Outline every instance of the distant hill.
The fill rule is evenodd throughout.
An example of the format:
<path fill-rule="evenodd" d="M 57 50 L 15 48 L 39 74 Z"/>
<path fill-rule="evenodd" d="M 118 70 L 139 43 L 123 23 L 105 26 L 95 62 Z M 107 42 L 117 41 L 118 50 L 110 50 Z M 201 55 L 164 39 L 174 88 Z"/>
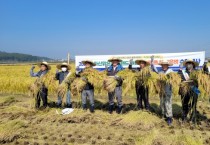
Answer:
<path fill-rule="evenodd" d="M 0 51 L 0 63 L 4 63 L 19 62 L 32 62 L 43 61 L 43 60 L 47 61 L 51 61 L 54 60 L 46 57 L 35 56 L 26 54 L 16 53 L 9 53 Z"/>

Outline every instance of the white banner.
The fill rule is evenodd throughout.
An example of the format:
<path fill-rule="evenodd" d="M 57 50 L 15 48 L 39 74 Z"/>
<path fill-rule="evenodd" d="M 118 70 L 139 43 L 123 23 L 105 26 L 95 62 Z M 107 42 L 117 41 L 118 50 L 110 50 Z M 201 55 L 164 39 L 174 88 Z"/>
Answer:
<path fill-rule="evenodd" d="M 108 66 L 112 64 L 107 60 L 113 57 L 115 57 L 119 58 L 123 60 L 121 63 L 124 68 L 127 68 L 131 59 L 135 60 L 134 61 L 138 59 L 144 59 L 150 61 L 150 58 L 153 54 L 154 56 L 154 62 L 158 69 L 160 67 L 158 64 L 161 60 L 166 59 L 170 62 L 174 64 L 171 68 L 175 71 L 177 71 L 179 68 L 180 63 L 181 63 L 187 59 L 192 59 L 200 64 L 198 65 L 201 66 L 204 64 L 205 58 L 205 51 L 202 51 L 198 52 L 190 52 L 172 53 L 166 53 L 148 54 L 138 54 L 120 55 L 91 55 L 79 56 L 75 56 L 76 65 L 77 66 L 75 67 L 84 68 L 84 65 L 82 63 L 83 60 L 90 60 L 96 63 L 96 65 L 97 66 L 93 67 L 99 70 L 104 70 L 106 65 Z M 138 65 L 134 64 L 133 63 L 133 68 L 138 67 Z"/>

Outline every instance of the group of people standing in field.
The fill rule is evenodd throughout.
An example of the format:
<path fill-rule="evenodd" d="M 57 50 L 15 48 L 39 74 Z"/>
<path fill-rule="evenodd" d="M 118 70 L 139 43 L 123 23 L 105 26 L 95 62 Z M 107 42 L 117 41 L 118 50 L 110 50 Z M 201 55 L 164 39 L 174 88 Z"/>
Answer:
<path fill-rule="evenodd" d="M 108 113 L 112 114 L 116 107 L 116 111 L 119 115 L 121 113 L 123 108 L 122 97 L 122 89 L 123 79 L 116 74 L 124 69 L 120 62 L 123 60 L 114 57 L 108 60 L 112 64 L 108 67 L 106 67 L 107 75 L 114 78 L 117 82 L 116 88 L 113 92 L 109 92 L 108 95 L 109 106 Z M 94 100 L 94 86 L 85 78 L 80 75 L 85 69 L 96 66 L 95 62 L 88 60 L 81 61 L 85 67 L 84 69 L 76 69 L 76 77 L 81 77 L 86 83 L 85 87 L 81 92 L 82 108 L 87 111 L 87 97 L 89 98 L 90 104 L 89 109 L 90 107 L 90 112 L 94 112 L 95 107 Z M 161 67 L 161 71 L 158 71 L 153 62 L 154 57 L 151 57 L 151 62 L 143 59 L 135 60 L 135 63 L 140 66 L 137 68 L 133 68 L 132 64 L 134 64 L 133 58 L 130 60 L 130 64 L 128 68 L 129 69 L 137 72 L 142 70 L 147 67 L 150 67 L 151 70 L 157 73 L 169 74 L 174 71 L 169 67 L 173 65 L 166 60 L 164 60 L 159 63 Z M 169 126 L 171 125 L 173 120 L 172 103 L 172 88 L 169 84 L 164 87 L 165 91 L 164 96 L 160 98 L 160 107 L 162 111 L 162 115 L 166 120 Z M 148 88 L 143 85 L 143 82 L 137 81 L 136 80 L 135 87 L 137 98 L 137 106 L 140 111 L 144 109 L 150 111 L 150 107 L 149 98 Z M 198 96 L 199 95 L 190 91 L 186 95 L 181 95 L 182 105 L 182 121 L 186 121 L 189 111 L 193 106 L 196 111 L 196 107 Z M 196 70 L 196 68 L 199 64 L 192 60 L 187 60 L 182 63 L 186 69 L 180 69 L 178 73 L 182 77 L 182 81 L 186 81 L 186 74 L 189 76 L 192 72 Z M 59 82 L 60 85 L 65 79 L 71 71 L 71 67 L 67 63 L 63 63 L 56 66 L 61 71 L 57 71 L 55 77 Z M 46 62 L 39 63 L 40 71 L 34 74 L 34 65 L 31 69 L 30 73 L 32 77 L 41 77 L 45 75 L 51 69 L 50 65 Z M 41 99 L 43 102 L 43 106 L 47 108 L 47 102 L 48 90 L 46 87 L 42 87 L 39 92 L 37 96 L 39 95 L 38 99 L 36 99 L 36 107 L 39 108 Z M 72 108 L 70 87 L 69 86 L 66 96 L 66 108 Z M 62 103 L 62 99 L 59 95 L 57 103 L 58 107 L 61 107 Z M 115 96 L 117 101 L 117 107 L 114 106 L 114 102 Z M 192 104 L 190 101 L 192 98 Z"/>

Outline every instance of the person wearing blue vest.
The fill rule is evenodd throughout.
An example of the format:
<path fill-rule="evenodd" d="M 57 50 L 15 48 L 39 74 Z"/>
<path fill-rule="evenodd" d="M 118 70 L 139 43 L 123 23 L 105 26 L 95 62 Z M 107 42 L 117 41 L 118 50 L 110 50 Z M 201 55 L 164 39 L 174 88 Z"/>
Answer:
<path fill-rule="evenodd" d="M 30 69 L 30 73 L 31 77 L 36 77 L 40 78 L 46 75 L 51 68 L 49 64 L 46 62 L 42 62 L 37 65 L 40 67 L 40 72 L 39 70 L 36 74 L 34 71 L 35 66 L 32 66 L 31 71 Z M 47 103 L 48 89 L 47 87 L 43 85 L 39 91 L 37 95 L 35 107 L 38 108 L 40 107 L 41 98 L 43 102 L 43 107 L 45 108 L 47 107 Z"/>
<path fill-rule="evenodd" d="M 60 64 L 59 64 L 55 67 L 57 67 L 55 78 L 57 78 L 55 79 L 59 81 L 59 85 L 62 84 L 63 81 L 66 82 L 64 81 L 69 74 L 71 72 L 69 72 L 71 68 L 70 65 L 69 65 L 66 63 L 62 63 Z M 68 108 L 72 108 L 71 100 L 70 85 L 68 82 L 68 90 L 66 96 L 66 107 Z M 62 96 L 58 96 L 57 106 L 60 107 L 62 106 Z M 60 72 L 58 71 L 61 70 Z"/>
<path fill-rule="evenodd" d="M 114 109 L 114 97 L 116 96 L 117 101 L 118 105 L 116 112 L 119 114 L 121 113 L 123 105 L 122 100 L 122 83 L 123 83 L 122 79 L 118 76 L 117 75 L 118 72 L 122 70 L 123 70 L 123 68 L 121 64 L 120 63 L 122 60 L 118 58 L 112 57 L 114 58 L 109 59 L 108 61 L 112 63 L 107 69 L 107 75 L 110 77 L 114 77 L 117 81 L 118 82 L 114 91 L 113 92 L 109 92 L 108 94 L 109 102 L 109 113 L 112 114 Z"/>

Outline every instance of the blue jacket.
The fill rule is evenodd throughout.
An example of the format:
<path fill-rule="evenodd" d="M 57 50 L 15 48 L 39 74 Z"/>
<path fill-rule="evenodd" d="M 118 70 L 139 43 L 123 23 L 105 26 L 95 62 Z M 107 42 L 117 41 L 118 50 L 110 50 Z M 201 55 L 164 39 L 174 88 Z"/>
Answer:
<path fill-rule="evenodd" d="M 120 71 L 124 69 L 121 64 L 118 64 L 118 65 L 115 70 L 114 72 L 113 69 L 113 65 L 112 65 L 107 68 L 108 76 L 114 76 Z"/>

